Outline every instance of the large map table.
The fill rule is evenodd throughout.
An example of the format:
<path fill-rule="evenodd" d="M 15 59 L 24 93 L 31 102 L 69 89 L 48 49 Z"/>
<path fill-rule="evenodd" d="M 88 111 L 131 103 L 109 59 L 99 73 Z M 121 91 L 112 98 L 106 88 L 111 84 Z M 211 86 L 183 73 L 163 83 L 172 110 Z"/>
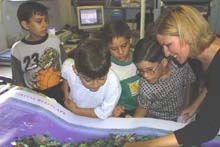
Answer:
<path fill-rule="evenodd" d="M 0 146 L 6 147 L 11 146 L 11 142 L 17 138 L 30 135 L 39 134 L 48 134 L 58 141 L 63 142 L 74 142 L 78 143 L 82 141 L 90 140 L 96 138 L 103 138 L 109 136 L 109 134 L 122 134 L 120 135 L 132 134 L 160 136 L 168 133 L 184 126 L 185 124 L 169 121 L 157 119 L 149 118 L 109 118 L 105 120 L 98 119 L 79 116 L 75 115 L 51 99 L 27 89 L 19 87 L 5 85 L 8 87 L 0 91 Z M 216 138 L 208 142 L 203 144 L 202 146 L 207 147 L 220 147 L 220 137 L 216 135 Z"/>

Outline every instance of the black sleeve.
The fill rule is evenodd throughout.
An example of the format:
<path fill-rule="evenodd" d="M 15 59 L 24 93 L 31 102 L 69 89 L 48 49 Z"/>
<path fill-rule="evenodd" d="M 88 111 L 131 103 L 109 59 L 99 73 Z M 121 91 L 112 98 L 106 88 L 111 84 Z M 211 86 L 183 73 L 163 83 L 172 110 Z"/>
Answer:
<path fill-rule="evenodd" d="M 217 109 L 207 108 L 207 106 L 202 108 L 204 108 L 204 109 L 200 111 L 195 121 L 181 129 L 174 132 L 175 135 L 179 144 L 181 144 L 184 146 L 200 145 L 201 144 L 212 139 L 216 136 L 218 132 L 220 127 L 220 123 L 218 114 L 215 114 L 219 112 L 219 111 L 220 110 L 216 111 Z M 212 109 L 211 111 L 207 111 L 205 110 L 206 108 L 210 110 L 211 109 Z M 215 107 L 216 108 L 216 105 L 212 105 L 213 108 Z M 208 98 L 207 96 L 206 98 Z"/>
<path fill-rule="evenodd" d="M 185 126 L 185 127 L 174 132 L 175 135 L 179 144 L 186 146 L 199 145 L 212 139 L 216 136 L 220 128 L 220 115 L 218 114 L 220 111 L 220 89 L 219 91 L 220 83 L 220 69 L 219 67 L 220 63 L 220 59 L 218 53 L 211 64 L 210 64 L 206 74 L 207 75 L 206 80 L 207 78 L 207 86 L 208 92 L 201 106 L 199 113 L 198 113 L 195 121 L 190 124 Z"/>
<path fill-rule="evenodd" d="M 65 60 L 66 58 L 67 60 L 67 54 L 61 44 L 60 47 L 61 58 L 62 64 Z"/>
<path fill-rule="evenodd" d="M 11 56 L 11 64 L 12 74 L 12 78 L 13 84 L 17 85 L 18 84 L 22 84 L 20 83 L 24 84 L 23 72 L 22 71 L 20 61 L 12 55 Z"/>
<path fill-rule="evenodd" d="M 199 81 L 205 81 L 205 73 L 202 68 L 202 65 L 200 61 L 196 59 L 192 59 L 190 58 L 187 60 L 191 67 L 196 77 Z"/>

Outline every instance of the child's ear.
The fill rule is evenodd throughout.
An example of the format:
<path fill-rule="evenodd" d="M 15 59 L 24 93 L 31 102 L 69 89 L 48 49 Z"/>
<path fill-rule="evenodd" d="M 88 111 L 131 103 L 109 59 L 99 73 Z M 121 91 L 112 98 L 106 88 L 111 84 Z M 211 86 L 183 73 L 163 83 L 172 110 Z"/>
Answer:
<path fill-rule="evenodd" d="M 29 30 L 29 26 L 27 21 L 21 21 L 21 25 L 25 30 Z"/>
<path fill-rule="evenodd" d="M 72 67 L 73 71 L 77 74 L 75 75 L 78 75 L 78 72 L 75 66 L 76 65 L 72 65 Z"/>

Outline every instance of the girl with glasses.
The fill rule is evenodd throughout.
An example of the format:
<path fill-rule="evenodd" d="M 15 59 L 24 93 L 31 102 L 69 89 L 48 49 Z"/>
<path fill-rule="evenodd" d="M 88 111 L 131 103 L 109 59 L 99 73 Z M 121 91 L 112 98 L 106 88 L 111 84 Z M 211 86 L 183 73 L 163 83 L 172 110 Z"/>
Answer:
<path fill-rule="evenodd" d="M 144 39 L 140 40 L 135 47 L 134 55 L 133 60 L 138 70 L 141 77 L 142 77 L 140 81 L 139 87 L 138 106 L 135 112 L 134 117 L 150 117 L 163 119 L 177 121 L 177 119 L 184 107 L 185 99 L 187 91 L 190 86 L 195 80 L 195 76 L 191 68 L 187 62 L 182 66 L 180 66 L 164 56 L 163 49 L 155 39 L 149 36 Z"/>

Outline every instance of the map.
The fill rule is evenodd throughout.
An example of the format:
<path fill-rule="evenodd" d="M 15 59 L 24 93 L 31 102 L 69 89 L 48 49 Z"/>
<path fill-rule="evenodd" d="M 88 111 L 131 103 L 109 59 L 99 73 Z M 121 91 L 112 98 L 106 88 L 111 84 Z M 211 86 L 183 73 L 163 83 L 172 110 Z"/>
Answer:
<path fill-rule="evenodd" d="M 62 143 L 74 143 L 87 142 L 96 139 L 105 138 L 111 135 L 127 135 L 131 134 L 142 135 L 147 135 L 156 137 L 161 136 L 178 129 L 183 127 L 185 124 L 164 120 L 149 118 L 110 118 L 103 120 L 96 118 L 90 118 L 86 117 L 78 116 L 74 114 L 69 111 L 52 99 L 28 89 L 15 86 L 7 86 L 7 88 L 3 88 L 0 92 L 0 147 L 8 147 L 13 146 L 13 141 L 23 137 L 41 135 L 45 134 L 49 135 L 53 139 Z M 220 137 L 216 135 L 216 138 L 200 146 L 204 147 L 220 147 Z"/>

